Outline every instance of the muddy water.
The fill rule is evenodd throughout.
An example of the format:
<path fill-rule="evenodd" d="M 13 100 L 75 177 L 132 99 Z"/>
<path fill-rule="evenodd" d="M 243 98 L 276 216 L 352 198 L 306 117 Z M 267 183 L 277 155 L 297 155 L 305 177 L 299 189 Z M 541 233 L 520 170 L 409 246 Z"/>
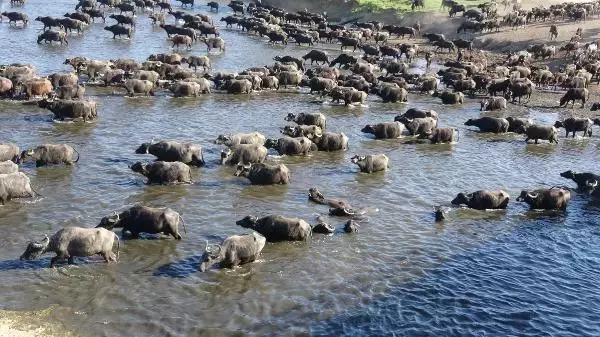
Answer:
<path fill-rule="evenodd" d="M 565 215 L 530 213 L 518 202 L 501 212 L 454 211 L 442 225 L 433 223 L 432 206 L 450 201 L 458 191 L 503 188 L 515 198 L 521 189 L 570 184 L 557 175 L 566 169 L 597 170 L 599 139 L 562 139 L 559 145 L 526 145 L 518 135 L 492 136 L 475 133 L 461 125 L 466 119 L 480 115 L 475 100 L 457 108 L 441 106 L 438 100 L 410 95 L 410 104 L 383 104 L 371 97 L 365 106 L 348 108 L 318 103 L 318 97 L 298 92 L 280 93 L 262 92 L 247 96 L 230 96 L 218 93 L 196 99 L 174 99 L 162 93 L 152 98 L 123 98 L 120 91 L 88 88 L 89 97 L 99 102 L 99 122 L 85 125 L 53 122 L 47 112 L 34 107 L 1 103 L 0 141 L 17 143 L 23 148 L 42 143 L 70 143 L 83 155 L 74 167 L 36 168 L 30 164 L 21 167 L 44 197 L 33 202 L 13 202 L 0 208 L 0 297 L 1 309 L 32 310 L 58 305 L 51 316 L 81 336 L 316 335 L 445 335 L 522 334 L 598 335 L 598 262 L 600 251 L 596 245 L 599 205 L 576 193 Z M 254 187 L 217 163 L 220 147 L 210 143 L 221 132 L 258 130 L 275 138 L 287 112 L 324 112 L 331 130 L 345 132 L 351 140 L 349 153 L 319 153 L 303 158 L 274 157 L 270 160 L 284 163 L 292 170 L 291 186 Z M 17 260 L 29 239 L 38 239 L 65 226 L 95 226 L 103 215 L 137 204 L 172 207 L 184 216 L 188 231 L 181 243 L 167 238 L 123 241 L 119 264 L 105 265 L 95 258 L 78 260 L 78 265 L 48 269 L 50 254 L 38 261 L 23 263 Z M 330 219 L 339 228 L 333 236 L 315 235 L 310 242 L 267 244 L 259 261 L 236 269 L 200 273 L 196 271 L 204 240 L 215 242 L 246 231 L 233 222 L 250 213 L 261 215 L 274 214 L 301 217 L 311 221 L 327 209 L 307 202 L 306 191 L 316 185 L 327 195 L 349 201 L 354 207 L 371 209 L 355 236 L 341 233 L 342 219 Z M 127 57 L 143 60 L 150 54 L 170 51 L 164 34 L 141 15 L 132 41 L 114 41 L 98 22 L 80 36 L 72 36 L 68 47 L 38 45 L 34 42 L 40 25 L 32 20 L 26 29 L 0 24 L 0 62 L 32 62 L 43 74 L 70 70 L 61 64 L 67 56 L 83 55 L 99 59 Z M 153 138 L 189 140 L 205 145 L 207 167 L 192 170 L 196 183 L 189 186 L 146 186 L 143 179 L 127 168 L 134 161 L 152 158 L 133 154 L 136 146 Z M 457 145 L 407 145 L 398 140 L 376 141 L 360 133 L 361 125 L 388 120 L 412 106 L 436 109 L 440 115 L 440 125 L 458 127 L 462 135 Z M 271 63 L 274 55 L 306 53 L 306 48 L 272 46 L 236 31 L 223 30 L 228 52 L 210 56 L 216 70 L 236 70 Z M 387 153 L 393 168 L 385 174 L 361 175 L 348 160 L 353 154 Z M 32 19 L 41 14 L 59 16 L 72 9 L 75 2 L 30 0 L 23 9 Z M 558 116 L 552 111 L 511 106 L 508 113 L 550 124 Z M 191 53 L 205 54 L 204 47 L 196 44 Z"/>

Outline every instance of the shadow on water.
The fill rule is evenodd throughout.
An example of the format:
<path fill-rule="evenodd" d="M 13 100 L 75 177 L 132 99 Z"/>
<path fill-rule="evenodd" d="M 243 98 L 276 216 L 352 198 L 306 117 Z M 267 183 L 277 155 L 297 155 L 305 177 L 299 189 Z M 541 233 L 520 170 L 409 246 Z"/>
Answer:
<path fill-rule="evenodd" d="M 0 261 L 0 271 L 20 270 L 35 269 L 39 269 L 48 268 L 50 264 L 50 258 L 45 258 L 41 259 L 28 261 L 22 261 L 18 259 Z"/>
<path fill-rule="evenodd" d="M 199 272 L 199 268 L 201 263 L 202 254 L 196 254 L 177 261 L 168 263 L 158 267 L 152 274 L 154 276 L 159 276 L 177 278 L 184 278 L 188 277 L 193 274 Z"/>

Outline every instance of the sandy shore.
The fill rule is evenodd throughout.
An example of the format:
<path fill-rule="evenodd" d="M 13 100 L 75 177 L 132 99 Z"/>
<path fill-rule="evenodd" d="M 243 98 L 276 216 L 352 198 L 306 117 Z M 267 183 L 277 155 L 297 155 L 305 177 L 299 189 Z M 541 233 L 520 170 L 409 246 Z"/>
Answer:
<path fill-rule="evenodd" d="M 70 337 L 75 335 L 67 330 L 62 324 L 57 323 L 53 323 L 49 317 L 53 309 L 49 308 L 41 311 L 12 311 L 0 310 L 0 337 Z"/>

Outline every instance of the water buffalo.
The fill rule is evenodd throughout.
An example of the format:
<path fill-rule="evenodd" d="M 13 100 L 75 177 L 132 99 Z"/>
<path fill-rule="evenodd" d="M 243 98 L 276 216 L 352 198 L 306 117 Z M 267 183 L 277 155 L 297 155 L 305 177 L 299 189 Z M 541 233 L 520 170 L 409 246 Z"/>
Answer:
<path fill-rule="evenodd" d="M 297 125 L 293 126 L 291 125 L 287 125 L 281 129 L 281 133 L 288 136 L 293 137 L 306 137 L 314 141 L 314 138 L 322 135 L 323 133 L 321 128 L 315 125 Z"/>
<path fill-rule="evenodd" d="M 242 227 L 251 229 L 259 233 L 265 237 L 267 242 L 290 241 L 304 241 L 310 238 L 312 234 L 311 226 L 305 221 L 301 219 L 282 217 L 284 216 L 271 215 L 261 218 L 251 215 L 249 215 L 236 222 L 237 225 Z"/>
<path fill-rule="evenodd" d="M 464 125 L 469 126 L 475 126 L 479 128 L 481 132 L 503 133 L 508 132 L 509 123 L 505 118 L 486 117 L 488 116 L 476 119 L 470 119 L 465 122 Z"/>
<path fill-rule="evenodd" d="M 410 135 L 418 135 L 424 133 L 431 133 L 433 129 L 437 127 L 437 119 L 431 117 L 415 118 L 411 119 L 404 117 L 396 118 L 395 117 L 395 121 L 403 123 L 406 129 Z"/>
<path fill-rule="evenodd" d="M 226 85 L 227 93 L 232 94 L 243 94 L 241 93 L 250 94 L 253 90 L 253 86 L 252 82 L 247 79 L 230 79 L 232 80 L 227 80 Z"/>
<path fill-rule="evenodd" d="M 548 140 L 550 143 L 554 142 L 558 144 L 558 133 L 557 129 L 553 126 L 549 125 L 536 125 L 535 124 L 526 126 L 524 125 L 517 130 L 517 133 L 522 133 L 526 134 L 526 142 L 531 139 L 535 140 L 536 145 L 540 139 L 544 140 Z"/>
<path fill-rule="evenodd" d="M 597 175 L 589 172 L 577 173 L 571 170 L 570 170 L 560 173 L 561 177 L 573 180 L 577 184 L 578 188 L 582 189 L 587 187 L 587 182 L 590 181 L 600 181 L 600 175 Z"/>
<path fill-rule="evenodd" d="M 211 64 L 210 59 L 206 56 L 187 56 L 189 57 L 182 58 L 181 62 L 186 63 L 187 63 L 189 68 L 194 68 L 194 71 L 197 71 L 198 67 L 202 67 L 205 71 L 209 70 L 211 68 Z"/>
<path fill-rule="evenodd" d="M 115 25 L 104 27 L 104 30 L 109 31 L 113 33 L 113 39 L 114 39 L 118 36 L 128 36 L 126 37 L 130 39 L 133 31 L 131 27 L 124 27 L 118 24 L 115 24 Z"/>
<path fill-rule="evenodd" d="M 529 120 L 525 118 L 507 117 L 506 119 L 509 123 L 509 127 L 508 132 L 520 132 L 527 128 L 530 124 L 531 124 Z M 524 128 L 521 127 L 526 127 Z"/>
<path fill-rule="evenodd" d="M 210 87 L 204 86 L 200 84 L 195 82 L 181 81 L 177 81 L 170 86 L 169 89 L 173 94 L 174 97 L 197 97 L 204 93 L 210 93 Z M 208 81 L 206 79 L 197 79 L 201 80 Z"/>
<path fill-rule="evenodd" d="M 248 178 L 253 185 L 265 185 L 288 184 L 290 183 L 290 171 L 284 164 L 272 165 L 261 163 L 253 163 L 255 164 L 243 165 L 238 165 L 234 176 L 242 176 Z"/>
<path fill-rule="evenodd" d="M 584 108 L 585 104 L 586 101 L 589 96 L 589 92 L 588 89 L 584 88 L 570 88 L 561 99 L 560 102 L 560 106 L 567 106 L 569 101 L 571 101 L 574 107 L 574 105 L 576 100 L 581 100 L 582 104 L 581 103 L 581 108 Z"/>
<path fill-rule="evenodd" d="M 502 190 L 480 190 L 468 194 L 460 193 L 450 202 L 454 205 L 466 204 L 467 207 L 479 210 L 494 209 L 504 209 L 507 207 L 509 200 L 509 194 Z"/>
<path fill-rule="evenodd" d="M 566 138 L 572 131 L 572 137 L 575 137 L 576 132 L 581 131 L 583 132 L 583 136 L 592 136 L 592 127 L 594 123 L 591 119 L 587 118 L 571 118 L 566 119 L 562 121 L 556 121 L 553 127 L 558 128 L 564 127 L 566 131 Z"/>
<path fill-rule="evenodd" d="M 437 120 L 438 118 L 438 113 L 433 110 L 425 110 L 417 108 L 410 108 L 404 113 L 395 117 L 395 121 L 399 121 L 402 118 L 409 118 L 407 119 L 420 118 L 431 117 Z"/>
<path fill-rule="evenodd" d="M 311 152 L 317 151 L 317 146 L 309 139 L 305 137 L 300 137 L 294 138 L 286 136 L 278 139 L 267 139 L 265 143 L 265 147 L 269 149 L 271 148 L 276 150 L 280 155 L 306 155 Z"/>
<path fill-rule="evenodd" d="M 260 133 L 255 131 L 250 133 L 240 133 L 230 134 L 226 135 L 222 134 L 218 136 L 214 143 L 217 144 L 222 144 L 229 147 L 240 144 L 256 144 L 263 145 L 265 142 L 265 136 Z"/>
<path fill-rule="evenodd" d="M 127 24 L 133 27 L 137 26 L 136 25 L 136 18 L 133 16 L 124 15 L 118 14 L 112 14 L 108 16 L 110 17 L 109 18 L 116 20 L 118 24 L 123 25 Z"/>
<path fill-rule="evenodd" d="M 83 12 L 91 16 L 93 23 L 95 19 L 96 18 L 101 18 L 103 21 L 104 22 L 106 21 L 106 17 L 105 12 L 99 9 L 93 8 L 89 8 L 91 9 L 85 9 L 81 12 Z"/>
<path fill-rule="evenodd" d="M 134 79 L 127 79 L 121 86 L 126 89 L 128 95 L 133 97 L 137 94 L 141 94 L 145 96 L 154 96 L 154 88 L 155 90 L 154 84 L 150 81 L 146 80 Z"/>
<path fill-rule="evenodd" d="M 34 196 L 34 192 L 31 186 L 29 177 L 22 172 L 13 172 L 15 173 L 0 174 L 0 204 L 4 205 L 8 201 L 12 199 L 19 198 L 28 198 Z"/>
<path fill-rule="evenodd" d="M 136 205 L 120 213 L 115 212 L 111 215 L 103 217 L 96 228 L 101 227 L 110 230 L 114 228 L 123 228 L 123 233 L 128 232 L 135 238 L 139 237 L 139 233 L 157 234 L 162 233 L 166 235 L 172 235 L 176 240 L 181 240 L 182 236 L 179 233 L 178 228 L 180 219 L 185 231 L 185 224 L 179 213 L 169 208 L 155 208 L 144 206 Z"/>
<path fill-rule="evenodd" d="M 337 63 L 339 67 L 344 66 L 350 64 L 354 64 L 358 62 L 358 59 L 354 56 L 349 55 L 345 53 L 342 53 L 335 59 L 331 62 L 329 66 L 334 67 Z"/>
<path fill-rule="evenodd" d="M 24 25 L 27 25 L 28 21 L 28 15 L 24 13 L 16 12 L 2 12 L 0 15 L 9 18 L 9 24 L 14 23 L 15 25 L 19 21 L 23 22 Z"/>
<path fill-rule="evenodd" d="M 512 102 L 514 102 L 518 99 L 519 105 L 521 102 L 521 97 L 525 97 L 529 100 L 533 91 L 534 85 L 528 78 L 524 80 L 516 80 L 510 81 L 508 88 L 505 94 L 505 98 L 510 99 L 512 96 Z"/>
<path fill-rule="evenodd" d="M 42 17 L 40 16 L 35 19 L 35 21 L 39 21 L 44 24 L 43 29 L 43 30 L 50 29 L 53 27 L 59 28 L 62 26 L 61 25 L 58 18 L 50 16 L 46 16 Z"/>
<path fill-rule="evenodd" d="M 286 122 L 287 121 L 291 121 L 297 124 L 302 125 L 314 125 L 319 127 L 322 129 L 326 129 L 326 118 L 323 114 L 319 113 L 312 114 L 310 113 L 302 113 L 296 114 L 292 113 L 288 113 L 288 115 L 284 118 Z"/>
<path fill-rule="evenodd" d="M 33 98 L 35 96 L 48 97 L 51 93 L 53 88 L 51 82 L 47 79 L 44 78 L 40 79 L 31 79 L 26 81 L 20 85 L 15 86 L 15 94 L 19 88 L 24 93 L 26 98 L 29 99 Z"/>
<path fill-rule="evenodd" d="M 172 53 L 168 54 L 161 53 L 159 54 L 154 54 L 150 55 L 147 59 L 149 61 L 160 62 L 173 65 L 178 65 L 182 63 L 183 57 L 180 55 L 176 53 Z"/>
<path fill-rule="evenodd" d="M 311 60 L 311 65 L 315 62 L 319 63 L 320 61 L 324 64 L 328 64 L 329 62 L 328 56 L 325 52 L 317 50 L 311 50 L 310 52 L 303 56 L 302 57 L 303 60 Z"/>
<path fill-rule="evenodd" d="M 56 87 L 55 92 L 57 98 L 63 100 L 82 99 L 84 95 L 85 91 L 85 87 L 82 85 L 75 85 L 73 86 L 62 86 Z"/>
<path fill-rule="evenodd" d="M 69 32 L 70 34 L 74 29 L 79 34 L 83 33 L 83 29 L 86 27 L 86 23 L 82 21 L 76 19 L 72 19 L 67 17 L 68 18 L 64 18 L 58 19 L 65 33 Z"/>
<path fill-rule="evenodd" d="M 255 163 L 262 163 L 266 159 L 268 152 L 267 148 L 261 144 L 239 144 L 233 145 L 229 148 L 221 152 L 221 165 L 227 165 L 234 166 L 240 164 L 245 165 Z"/>
<path fill-rule="evenodd" d="M 37 258 L 43 254 L 49 252 L 53 252 L 57 255 L 51 259 L 50 267 L 52 267 L 60 260 L 67 259 L 69 264 L 74 264 L 74 257 L 86 257 L 96 255 L 101 255 L 107 263 L 111 261 L 117 261 L 119 254 L 119 239 L 116 234 L 103 228 L 92 228 L 69 227 L 58 230 L 51 238 L 46 237 L 40 242 L 30 242 L 27 247 L 25 252 L 20 256 L 20 260 L 32 260 Z M 117 254 L 112 251 L 115 238 L 117 239 Z"/>
<path fill-rule="evenodd" d="M 42 34 L 38 35 L 37 42 L 39 45 L 43 41 L 46 43 L 52 43 L 53 41 L 60 42 L 61 46 L 63 43 L 68 46 L 68 41 L 66 38 L 66 32 L 51 30 L 52 29 L 45 31 Z"/>
<path fill-rule="evenodd" d="M 460 92 L 456 92 L 444 91 L 440 93 L 436 91 L 435 93 L 434 91 L 433 97 L 440 97 L 442 101 L 443 104 L 462 104 L 464 101 L 464 94 Z"/>
<path fill-rule="evenodd" d="M 181 35 L 175 34 L 170 37 L 169 40 L 172 44 L 172 48 L 179 48 L 180 45 L 183 45 L 190 49 L 192 48 L 192 38 L 186 35 Z"/>
<path fill-rule="evenodd" d="M 218 14 L 219 8 L 219 3 L 215 2 L 216 1 L 212 1 L 207 3 L 207 6 L 210 7 L 210 11 L 211 11 L 215 10 Z"/>
<path fill-rule="evenodd" d="M 125 12 L 131 12 L 134 16 L 136 12 L 134 4 L 128 3 L 120 3 L 114 6 L 115 8 L 120 10 L 120 14 L 122 14 Z"/>
<path fill-rule="evenodd" d="M 17 145 L 9 143 L 5 143 L 5 144 L 0 143 L 0 161 L 5 161 L 9 160 L 15 162 L 16 164 L 19 160 L 20 155 L 19 148 Z"/>
<path fill-rule="evenodd" d="M 388 103 L 389 102 L 393 103 L 400 102 L 407 102 L 408 98 L 408 93 L 406 89 L 399 86 L 395 83 L 381 83 L 379 86 L 374 88 L 375 93 L 381 98 L 384 103 Z"/>
<path fill-rule="evenodd" d="M 384 154 L 377 154 L 379 155 L 374 155 L 360 156 L 356 155 L 351 158 L 351 162 L 359 166 L 360 171 L 366 173 L 371 173 L 381 171 L 386 171 L 389 167 L 389 158 Z"/>
<path fill-rule="evenodd" d="M 399 122 L 386 122 L 372 125 L 367 125 L 360 131 L 364 133 L 369 133 L 374 135 L 376 139 L 385 139 L 400 138 L 404 129 L 404 125 Z"/>
<path fill-rule="evenodd" d="M 156 162 L 144 164 L 140 162 L 135 163 L 130 167 L 132 171 L 142 174 L 148 179 L 147 184 L 168 184 L 181 183 L 190 184 L 192 183 L 190 167 L 182 162 L 174 162 L 154 161 Z"/>
<path fill-rule="evenodd" d="M 17 164 L 16 164 L 11 160 L 8 160 L 4 161 L 0 161 L 0 174 L 7 174 L 14 173 L 18 172 L 19 168 Z"/>
<path fill-rule="evenodd" d="M 135 151 L 136 154 L 151 154 L 157 157 L 157 160 L 169 162 L 180 162 L 199 167 L 203 166 L 205 163 L 203 156 L 202 146 L 200 145 L 187 142 L 169 141 L 161 141 L 157 143 L 143 143 Z"/>
<path fill-rule="evenodd" d="M 13 84 L 11 80 L 7 78 L 3 77 L 0 77 L 0 97 L 6 97 L 12 95 L 13 89 Z"/>
<path fill-rule="evenodd" d="M 18 161 L 20 163 L 30 160 L 36 160 L 36 167 L 52 164 L 59 164 L 63 163 L 67 165 L 71 165 L 78 162 L 80 158 L 79 153 L 70 146 L 65 144 L 42 144 L 33 149 L 28 149 L 21 152 Z M 73 161 L 73 152 L 77 153 L 77 159 Z"/>
<path fill-rule="evenodd" d="M 224 52 L 226 49 L 225 45 L 225 41 L 221 38 L 220 37 L 208 38 L 201 37 L 200 40 L 202 42 L 207 46 L 207 52 L 209 52 L 209 54 L 212 49 L 219 49 L 219 51 Z"/>
<path fill-rule="evenodd" d="M 557 188 L 552 188 L 550 189 L 538 189 L 530 192 L 525 190 L 523 190 L 517 200 L 518 201 L 528 203 L 531 209 L 537 209 L 552 210 L 556 209 L 565 210 L 570 199 L 570 193 L 568 190 Z"/>
<path fill-rule="evenodd" d="M 261 82 L 261 88 L 264 89 L 271 89 L 278 90 L 279 88 L 279 79 L 275 76 L 263 76 Z"/>
<path fill-rule="evenodd" d="M 507 105 L 507 100 L 503 97 L 490 97 L 485 99 L 480 102 L 481 106 L 480 111 L 492 111 L 506 109 Z"/>
<path fill-rule="evenodd" d="M 312 232 L 315 233 L 326 234 L 330 234 L 334 232 L 335 231 L 335 227 L 334 226 L 327 223 L 322 219 L 319 216 L 318 220 L 318 223 L 315 225 L 311 227 Z"/>
<path fill-rule="evenodd" d="M 418 139 L 427 139 L 433 144 L 446 143 L 450 143 L 458 141 L 459 137 L 459 133 L 458 129 L 449 127 L 445 128 L 436 128 L 432 129 L 430 133 L 423 133 L 419 134 Z"/>
<path fill-rule="evenodd" d="M 348 150 L 348 137 L 343 133 L 324 132 L 324 133 L 319 132 L 313 134 L 308 137 L 317 147 L 319 151 L 343 151 Z"/>
<path fill-rule="evenodd" d="M 49 110 L 53 113 L 56 119 L 65 120 L 65 118 L 73 119 L 80 118 L 85 122 L 89 120 L 93 120 L 97 118 L 97 104 L 95 101 L 73 100 L 49 100 L 45 99 L 38 102 L 38 106 Z"/>
<path fill-rule="evenodd" d="M 264 247 L 266 242 L 266 237 L 254 231 L 253 233 L 245 235 L 235 235 L 227 237 L 221 244 L 214 246 L 215 252 L 207 243 L 204 251 L 199 269 L 203 272 L 209 269 L 214 265 L 223 268 L 230 268 L 255 261 Z"/>
<path fill-rule="evenodd" d="M 328 92 L 330 91 L 337 86 L 337 81 L 333 79 L 318 77 L 319 76 L 311 78 L 308 82 L 308 84 L 310 88 L 310 93 L 312 93 L 316 91 L 319 92 Z"/>
<path fill-rule="evenodd" d="M 343 229 L 345 233 L 358 233 L 359 229 L 359 226 L 357 222 L 351 219 L 345 223 L 345 224 Z"/>
<path fill-rule="evenodd" d="M 278 81 L 280 86 L 286 87 L 290 85 L 293 86 L 298 86 L 301 84 L 302 78 L 302 73 L 299 71 L 282 71 L 277 74 Z"/>
<path fill-rule="evenodd" d="M 310 188 L 308 195 L 309 200 L 314 202 L 318 204 L 327 205 L 330 207 L 329 212 L 330 215 L 339 216 L 350 216 L 355 214 L 355 212 L 351 206 L 346 202 L 342 200 L 330 199 L 325 198 L 321 192 L 316 188 Z"/>
<path fill-rule="evenodd" d="M 76 12 L 72 13 L 68 13 L 64 14 L 64 18 L 65 17 L 81 21 L 87 25 L 88 25 L 94 22 L 92 18 L 89 14 L 81 12 Z"/>

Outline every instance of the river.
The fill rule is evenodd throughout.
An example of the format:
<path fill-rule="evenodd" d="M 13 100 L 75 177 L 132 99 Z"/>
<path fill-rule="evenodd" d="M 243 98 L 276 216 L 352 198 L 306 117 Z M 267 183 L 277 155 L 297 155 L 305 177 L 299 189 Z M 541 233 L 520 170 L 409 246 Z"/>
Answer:
<path fill-rule="evenodd" d="M 599 203 L 574 192 L 566 214 L 528 212 L 526 205 L 513 202 L 522 189 L 574 184 L 558 176 L 564 170 L 593 171 L 597 169 L 599 139 L 564 139 L 562 130 L 559 144 L 526 144 L 519 135 L 482 135 L 463 126 L 463 121 L 480 115 L 478 101 L 470 100 L 460 107 L 442 106 L 438 99 L 410 94 L 409 104 L 384 104 L 372 96 L 364 106 L 347 107 L 318 103 L 318 97 L 294 90 L 235 96 L 217 93 L 194 99 L 175 99 L 162 92 L 151 98 L 123 98 L 123 90 L 88 87 L 86 94 L 100 105 L 97 123 L 54 123 L 47 111 L 30 106 L 0 101 L 0 142 L 16 142 L 22 149 L 44 143 L 69 143 L 81 153 L 81 160 L 74 167 L 36 167 L 31 163 L 21 166 L 43 197 L 30 201 L 13 201 L 0 208 L 0 309 L 31 310 L 57 305 L 50 318 L 64 323 L 71 331 L 82 336 L 271 336 L 306 335 L 405 336 L 527 335 L 598 336 L 600 311 L 598 227 Z M 317 153 L 307 157 L 274 157 L 269 160 L 286 164 L 293 174 L 290 186 L 259 187 L 233 176 L 233 169 L 217 165 L 221 147 L 211 143 L 219 133 L 257 130 L 276 138 L 288 112 L 320 112 L 326 114 L 330 131 L 343 131 L 350 139 L 350 150 L 345 153 Z M 29 239 L 38 240 L 64 226 L 96 226 L 103 216 L 139 203 L 176 209 L 185 219 L 188 231 L 181 242 L 168 238 L 121 241 L 120 262 L 107 265 L 95 258 L 77 260 L 77 265 L 48 269 L 50 254 L 31 262 L 17 261 Z M 150 54 L 171 51 L 164 31 L 151 25 L 146 15 L 138 15 L 138 27 L 132 40 L 113 40 L 100 22 L 90 26 L 82 36 L 70 36 L 68 47 L 35 44 L 41 24 L 32 20 L 38 15 L 60 16 L 73 9 L 76 2 L 29 0 L 23 9 L 32 21 L 25 29 L 0 23 L 0 63 L 24 62 L 34 64 L 42 75 L 71 69 L 62 63 L 68 57 L 82 55 L 98 59 L 132 58 L 143 61 Z M 314 223 L 316 214 L 326 214 L 327 208 L 307 202 L 307 190 L 315 185 L 328 197 L 348 200 L 354 207 L 371 209 L 357 234 L 342 233 L 343 218 L 329 219 L 339 229 L 331 236 L 316 234 L 308 242 L 267 244 L 258 261 L 232 270 L 213 270 L 202 274 L 196 270 L 205 240 L 216 243 L 228 236 L 248 232 L 234 223 L 247 214 L 297 216 Z M 150 186 L 127 166 L 153 157 L 133 154 L 138 145 L 153 139 L 189 140 L 204 145 L 207 166 L 192 171 L 196 184 L 184 186 Z M 454 145 L 403 144 L 401 140 L 374 140 L 359 131 L 366 124 L 391 120 L 408 107 L 430 108 L 439 112 L 440 125 L 460 128 L 460 141 Z M 309 49 L 295 46 L 273 46 L 239 31 L 221 29 L 228 51 L 211 57 L 214 71 L 236 71 L 272 63 L 274 55 L 301 55 Z M 433 222 L 432 206 L 449 202 L 458 192 L 501 188 L 512 195 L 508 210 L 496 212 L 454 210 L 442 224 Z M 361 174 L 349 159 L 353 154 L 386 153 L 392 169 L 382 174 Z M 554 123 L 556 111 L 509 106 L 508 114 L 531 117 L 535 122 Z M 204 45 L 196 44 L 190 54 L 205 55 Z M 230 12 L 223 3 L 221 13 L 213 14 L 216 21 Z M 9 10 L 8 1 L 1 1 L 2 10 Z M 194 11 L 208 9 L 196 3 Z"/>

